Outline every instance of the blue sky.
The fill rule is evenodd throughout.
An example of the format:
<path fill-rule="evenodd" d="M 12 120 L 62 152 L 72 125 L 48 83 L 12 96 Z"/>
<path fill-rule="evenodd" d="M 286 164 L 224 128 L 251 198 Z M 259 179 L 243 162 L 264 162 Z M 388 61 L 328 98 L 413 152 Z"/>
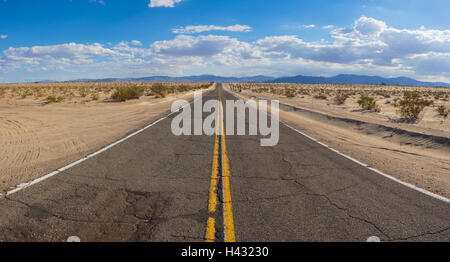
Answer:
<path fill-rule="evenodd" d="M 388 77 L 407 76 L 422 80 L 450 82 L 450 20 L 448 16 L 450 2 L 446 0 L 341 0 L 317 0 L 313 1 L 291 0 L 270 1 L 266 0 L 128 0 L 0 0 L 0 82 L 20 82 L 44 80 L 66 80 L 79 78 L 132 77 L 158 75 L 178 76 L 183 75 L 212 74 L 228 76 L 263 75 L 279 76 L 303 74 L 328 76 L 343 73 L 379 75 Z"/>

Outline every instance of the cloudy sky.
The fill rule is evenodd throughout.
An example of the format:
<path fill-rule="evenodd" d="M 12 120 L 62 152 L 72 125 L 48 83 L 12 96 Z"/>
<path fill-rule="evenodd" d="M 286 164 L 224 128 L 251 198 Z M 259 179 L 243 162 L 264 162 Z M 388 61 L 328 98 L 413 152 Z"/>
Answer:
<path fill-rule="evenodd" d="M 329 76 L 344 73 L 378 75 L 387 77 L 408 76 L 421 80 L 450 82 L 450 20 L 448 16 L 450 1 L 446 0 L 278 0 L 131 0 L 0 0 L 0 82 L 17 82 L 47 80 L 65 80 L 82 78 L 131 77 L 158 75 L 180 76 L 185 75 L 212 74 L 230 76 L 268 75 L 272 76 L 311 75 Z"/>

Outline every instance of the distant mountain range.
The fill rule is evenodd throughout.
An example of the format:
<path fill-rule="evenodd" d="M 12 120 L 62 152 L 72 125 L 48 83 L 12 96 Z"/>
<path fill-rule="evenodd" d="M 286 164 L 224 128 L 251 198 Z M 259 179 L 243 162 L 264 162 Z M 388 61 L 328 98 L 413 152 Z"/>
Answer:
<path fill-rule="evenodd" d="M 375 76 L 341 74 L 333 77 L 324 77 L 304 76 L 300 75 L 291 77 L 286 77 L 276 78 L 262 75 L 246 77 L 226 77 L 211 75 L 187 76 L 180 77 L 158 76 L 135 78 L 115 78 L 93 79 L 80 79 L 69 81 L 70 82 L 85 82 L 89 81 L 106 82 L 131 81 L 156 82 L 220 82 L 224 83 L 229 82 L 264 83 L 293 83 L 316 84 L 328 83 L 333 84 L 367 84 L 380 85 L 384 83 L 388 85 L 418 86 L 441 87 L 446 87 L 450 88 L 450 83 L 436 82 L 426 82 L 418 81 L 414 79 L 406 77 L 386 78 Z M 51 81 L 40 81 L 43 82 L 53 82 Z"/>
<path fill-rule="evenodd" d="M 336 76 L 330 77 L 322 77 L 304 76 L 300 75 L 292 77 L 284 77 L 266 81 L 270 83 L 294 83 L 317 84 L 325 83 L 342 84 L 366 84 L 379 85 L 384 83 L 388 85 L 416 86 L 443 87 L 450 87 L 450 83 L 436 82 L 426 82 L 418 81 L 414 79 L 406 77 L 386 78 L 381 77 L 377 76 L 353 75 L 347 74 L 341 74 Z"/>
<path fill-rule="evenodd" d="M 201 75 L 197 76 L 188 76 L 178 77 L 160 76 L 156 76 L 136 78 L 115 78 L 93 79 L 80 79 L 69 81 L 72 82 L 82 82 L 93 81 L 102 82 L 131 81 L 154 82 L 220 82 L 224 83 L 229 82 L 264 82 L 276 79 L 273 77 L 262 76 L 240 77 L 226 77 L 211 75 Z"/>

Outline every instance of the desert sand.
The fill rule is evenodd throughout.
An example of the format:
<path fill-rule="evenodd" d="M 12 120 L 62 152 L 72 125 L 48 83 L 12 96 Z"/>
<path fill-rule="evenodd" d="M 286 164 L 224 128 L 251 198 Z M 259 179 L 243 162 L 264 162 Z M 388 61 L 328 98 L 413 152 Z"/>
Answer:
<path fill-rule="evenodd" d="M 43 84 L 21 86 L 25 90 L 29 89 L 30 94 L 25 97 L 14 95 L 15 86 L 3 86 L 3 97 L 0 96 L 0 191 L 7 191 L 21 183 L 28 182 L 79 159 L 103 147 L 152 122 L 164 114 L 170 112 L 172 102 L 177 99 L 192 100 L 194 91 L 168 94 L 166 98 L 157 98 L 153 96 L 145 96 L 124 102 L 108 103 L 103 102 L 113 90 L 116 83 L 101 83 L 100 87 L 105 88 L 106 92 L 81 90 L 75 83 L 67 92 L 75 93 L 71 98 L 66 98 L 60 102 L 47 104 L 46 93 L 38 97 L 31 92 L 50 92 L 58 96 L 63 95 L 67 84 L 62 83 L 51 86 L 47 89 L 38 86 Z M 83 96 L 78 95 L 79 91 L 88 93 Z M 94 100 L 88 98 L 96 95 L 99 97 Z M 80 84 L 83 88 L 89 84 Z M 199 85 L 190 83 L 185 85 Z"/>
<path fill-rule="evenodd" d="M 346 154 L 399 179 L 448 198 L 450 197 L 450 117 L 441 116 L 437 111 L 437 107 L 442 105 L 450 109 L 450 89 L 440 88 L 383 86 L 314 85 L 276 84 L 246 84 L 236 83 L 225 86 L 237 96 L 243 99 L 255 99 L 278 100 L 286 106 L 280 106 L 280 119 L 293 127 Z M 403 121 L 398 112 L 398 108 L 393 105 L 395 100 L 401 100 L 404 90 L 420 92 L 421 96 L 433 101 L 433 105 L 425 107 L 415 122 Z M 357 102 L 361 95 L 367 95 L 375 97 L 380 108 L 379 112 L 362 111 Z M 345 90 L 351 94 L 344 104 L 338 106 L 334 101 L 334 97 L 340 90 Z M 294 90 L 295 96 L 287 97 L 283 91 L 287 88 Z M 320 93 L 325 96 L 319 98 Z"/>

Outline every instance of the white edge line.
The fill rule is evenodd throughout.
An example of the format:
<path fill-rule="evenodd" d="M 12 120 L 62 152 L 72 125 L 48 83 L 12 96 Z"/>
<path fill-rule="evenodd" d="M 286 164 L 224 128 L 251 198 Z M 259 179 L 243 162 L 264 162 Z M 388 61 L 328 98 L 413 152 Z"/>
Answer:
<path fill-rule="evenodd" d="M 97 155 L 102 153 L 115 146 L 144 131 L 149 128 L 166 119 L 172 115 L 179 112 L 183 108 L 190 105 L 202 97 L 194 100 L 188 103 L 181 107 L 176 111 L 170 113 L 135 132 L 97 151 L 93 153 L 70 164 L 56 170 L 48 174 L 31 181 L 17 185 L 14 189 L 6 192 L 6 196 L 16 193 L 24 189 L 41 182 L 60 173 L 85 161 Z"/>
<path fill-rule="evenodd" d="M 450 199 L 444 197 L 426 190 L 418 187 L 409 183 L 402 181 L 375 168 L 374 168 L 347 155 L 338 151 L 323 143 L 318 141 L 318 140 L 311 137 L 291 126 L 280 120 L 280 122 L 289 128 L 306 137 L 313 141 L 318 143 L 323 146 L 340 155 L 356 163 L 387 178 L 403 185 L 407 187 L 439 200 L 440 200 L 448 204 L 450 204 Z"/>

